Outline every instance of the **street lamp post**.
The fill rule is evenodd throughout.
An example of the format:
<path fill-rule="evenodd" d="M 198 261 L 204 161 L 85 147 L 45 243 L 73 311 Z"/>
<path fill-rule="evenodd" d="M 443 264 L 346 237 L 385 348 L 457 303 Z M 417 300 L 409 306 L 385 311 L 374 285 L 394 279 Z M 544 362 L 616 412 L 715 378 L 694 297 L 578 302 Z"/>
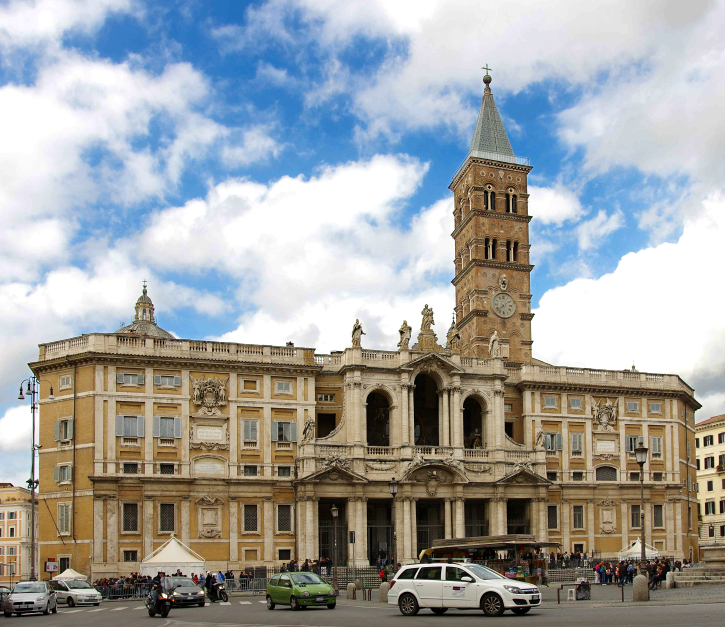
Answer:
<path fill-rule="evenodd" d="M 336 594 L 338 594 L 337 563 L 337 530 L 338 508 L 333 504 L 331 508 L 331 512 L 333 519 L 333 585 Z"/>
<path fill-rule="evenodd" d="M 398 491 L 399 483 L 394 476 L 389 483 L 389 490 L 392 497 L 392 509 L 391 513 L 392 517 L 392 525 L 393 529 L 392 533 L 391 550 L 391 562 L 394 574 L 396 567 L 396 516 L 395 518 L 396 510 L 396 496 Z"/>
<path fill-rule="evenodd" d="M 32 427 L 31 470 L 31 477 L 27 483 L 31 492 L 31 567 L 30 580 L 33 581 L 37 580 L 36 567 L 36 544 L 35 540 L 36 532 L 36 514 L 35 491 L 38 486 L 38 482 L 35 478 L 35 455 L 40 446 L 36 446 L 35 439 L 35 421 L 37 402 L 40 392 L 40 386 L 41 380 L 34 376 L 31 377 L 21 382 L 18 399 L 22 400 L 26 399 L 23 393 L 23 384 L 27 384 L 25 393 L 30 397 L 31 405 Z M 54 398 L 52 385 L 51 384 L 48 399 L 53 400 Z"/>
<path fill-rule="evenodd" d="M 636 601 L 649 601 L 649 584 L 647 576 L 646 563 L 646 540 L 645 523 L 643 469 L 648 457 L 648 449 L 642 442 L 634 449 L 635 457 L 640 469 L 640 521 L 641 539 L 640 572 L 637 578 L 639 581 L 637 587 L 638 589 L 634 599 Z"/>

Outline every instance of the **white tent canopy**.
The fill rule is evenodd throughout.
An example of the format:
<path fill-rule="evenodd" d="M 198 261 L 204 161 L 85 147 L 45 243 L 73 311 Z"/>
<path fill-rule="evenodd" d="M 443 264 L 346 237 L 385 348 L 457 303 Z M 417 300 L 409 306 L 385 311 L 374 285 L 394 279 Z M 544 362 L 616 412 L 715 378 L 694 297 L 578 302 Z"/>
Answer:
<path fill-rule="evenodd" d="M 153 576 L 162 571 L 168 574 L 174 574 L 179 568 L 185 576 L 190 576 L 192 572 L 199 573 L 205 571 L 205 560 L 198 554 L 172 535 L 170 539 L 146 557 L 141 563 L 140 574 Z"/>
<path fill-rule="evenodd" d="M 64 572 L 57 575 L 52 578 L 54 580 L 87 580 L 88 578 L 87 576 L 79 573 L 73 569 L 69 568 L 64 571 Z"/>
<path fill-rule="evenodd" d="M 628 546 L 618 553 L 618 560 L 638 559 L 641 558 L 642 543 L 640 538 L 638 539 L 628 545 Z M 653 547 L 645 543 L 645 555 L 646 559 L 652 559 L 660 556 L 659 551 Z"/>

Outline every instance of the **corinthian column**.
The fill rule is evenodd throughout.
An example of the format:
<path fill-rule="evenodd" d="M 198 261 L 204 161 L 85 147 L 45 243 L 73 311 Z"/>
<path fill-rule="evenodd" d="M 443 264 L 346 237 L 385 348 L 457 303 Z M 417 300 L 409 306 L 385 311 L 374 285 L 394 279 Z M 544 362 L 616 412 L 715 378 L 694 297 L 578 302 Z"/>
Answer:
<path fill-rule="evenodd" d="M 459 386 L 452 387 L 453 396 L 452 401 L 451 420 L 453 424 L 454 441 L 453 445 L 456 447 L 463 448 L 462 419 L 460 404 L 461 390 Z"/>
<path fill-rule="evenodd" d="M 450 446 L 451 422 L 451 418 L 449 406 L 449 394 L 450 388 L 444 388 L 441 395 L 443 402 L 443 425 L 441 445 L 446 447 Z"/>
<path fill-rule="evenodd" d="M 400 446 L 406 446 L 410 443 L 409 424 L 409 416 L 408 401 L 409 399 L 408 384 L 404 382 L 401 386 L 401 439 Z"/>

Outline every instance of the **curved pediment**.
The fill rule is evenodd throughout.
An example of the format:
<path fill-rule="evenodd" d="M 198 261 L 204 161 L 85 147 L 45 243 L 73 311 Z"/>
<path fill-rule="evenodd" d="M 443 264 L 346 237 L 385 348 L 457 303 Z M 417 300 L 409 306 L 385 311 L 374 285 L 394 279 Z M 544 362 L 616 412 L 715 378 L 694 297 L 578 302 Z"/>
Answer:
<path fill-rule="evenodd" d="M 416 480 L 420 480 L 421 470 L 426 477 L 428 472 L 435 472 L 440 473 L 440 477 L 449 478 L 451 483 L 468 483 L 469 481 L 462 463 L 458 460 L 447 458 L 443 460 L 427 460 L 417 455 L 404 466 L 402 479 L 403 481 Z"/>

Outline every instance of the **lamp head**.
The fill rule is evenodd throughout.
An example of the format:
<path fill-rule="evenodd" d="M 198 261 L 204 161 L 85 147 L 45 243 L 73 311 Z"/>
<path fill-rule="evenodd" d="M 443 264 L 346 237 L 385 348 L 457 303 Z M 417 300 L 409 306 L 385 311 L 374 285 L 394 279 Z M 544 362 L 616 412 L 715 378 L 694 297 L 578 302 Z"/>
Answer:
<path fill-rule="evenodd" d="M 399 482 L 393 477 L 391 481 L 389 483 L 389 487 L 390 493 L 394 498 L 398 491 L 398 486 Z"/>
<path fill-rule="evenodd" d="M 339 511 L 337 507 L 333 504 L 330 511 L 334 519 L 336 519 L 338 516 Z"/>
<path fill-rule="evenodd" d="M 50 393 L 48 397 L 49 400 L 54 400 L 55 398 L 53 392 L 53 388 L 51 385 L 50 389 Z"/>
<path fill-rule="evenodd" d="M 635 448 L 635 457 L 637 462 L 641 467 L 647 460 L 648 452 L 648 448 L 641 444 Z"/>
<path fill-rule="evenodd" d="M 30 379 L 29 379 L 27 383 L 26 393 L 29 394 L 33 393 L 32 392 L 31 384 Z"/>
<path fill-rule="evenodd" d="M 24 397 L 23 390 L 22 386 L 21 384 L 19 391 L 18 401 L 19 400 L 25 400 L 25 395 Z"/>

